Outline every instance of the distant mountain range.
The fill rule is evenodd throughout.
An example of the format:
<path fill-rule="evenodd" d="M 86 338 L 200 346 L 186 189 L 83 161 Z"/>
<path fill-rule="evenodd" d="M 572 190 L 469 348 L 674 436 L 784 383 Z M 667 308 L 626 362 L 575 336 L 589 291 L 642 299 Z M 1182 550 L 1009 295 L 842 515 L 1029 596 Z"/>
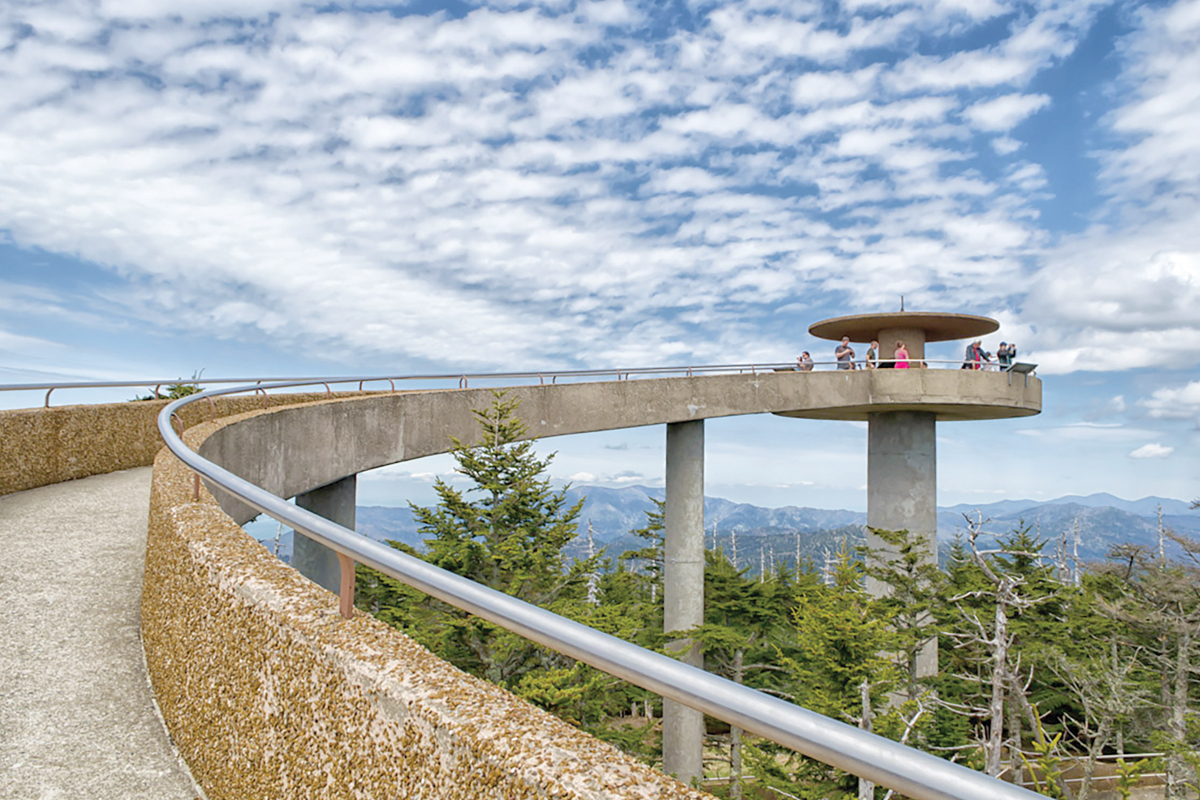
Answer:
<path fill-rule="evenodd" d="M 1114 545 L 1129 543 L 1157 548 L 1159 507 L 1165 527 L 1200 537 L 1200 510 L 1191 511 L 1187 502 L 1151 496 L 1130 502 L 1103 492 L 1087 496 L 1068 496 L 1049 501 L 1004 500 L 982 505 L 962 504 L 938 508 L 938 539 L 944 556 L 954 538 L 967 530 L 963 514 L 982 515 L 985 531 L 1003 537 L 1023 523 L 1031 526 L 1038 537 L 1047 541 L 1047 553 L 1055 552 L 1063 540 L 1070 551 L 1078 527 L 1080 559 L 1091 561 L 1103 559 Z M 767 508 L 706 496 L 705 516 L 708 546 L 720 546 L 731 557 L 736 547 L 738 565 L 756 570 L 767 561 L 794 563 L 797 556 L 819 561 L 845 541 L 851 548 L 863 541 L 866 514 L 862 512 L 796 507 Z M 595 545 L 612 557 L 645 544 L 630 531 L 646 526 L 646 514 L 664 495 L 662 489 L 638 486 L 616 489 L 599 486 L 571 486 L 566 493 L 570 503 L 586 497 L 579 528 L 580 534 L 567 548 L 570 555 L 581 558 L 587 551 L 586 535 L 590 521 Z M 378 541 L 396 540 L 420 549 L 424 540 L 408 507 L 359 506 L 356 511 L 358 532 Z M 278 526 L 272 521 L 252 524 L 251 533 L 270 548 Z M 291 531 L 280 536 L 279 553 L 286 561 L 291 557 Z"/>

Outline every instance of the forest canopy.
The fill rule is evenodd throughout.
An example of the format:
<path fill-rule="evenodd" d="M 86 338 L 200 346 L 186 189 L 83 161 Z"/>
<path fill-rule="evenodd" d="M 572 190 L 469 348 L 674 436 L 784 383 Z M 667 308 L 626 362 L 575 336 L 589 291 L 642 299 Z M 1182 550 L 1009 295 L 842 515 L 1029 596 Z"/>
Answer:
<path fill-rule="evenodd" d="M 1100 790 L 1128 798 L 1138 785 L 1163 784 L 1166 800 L 1197 796 L 1200 742 L 1197 675 L 1200 670 L 1200 543 L 1163 528 L 1159 548 L 1118 545 L 1103 562 L 1083 565 L 1045 555 L 1046 543 L 1024 524 L 993 540 L 986 519 L 969 519 L 945 569 L 922 562 L 917 541 L 906 531 L 873 531 L 889 543 L 892 556 L 884 558 L 845 546 L 819 570 L 812 562 L 765 564 L 757 576 L 736 566 L 720 547 L 706 552 L 704 624 L 693 631 L 710 672 L 1054 797 L 1086 800 Z M 391 545 L 465 577 L 652 650 L 664 653 L 661 507 L 650 512 L 637 534 L 645 545 L 614 560 L 598 552 L 572 561 L 563 550 L 578 534 L 582 501 L 568 505 L 564 489 L 554 490 L 546 473 L 553 456 L 539 458 L 511 399 L 497 391 L 489 408 L 475 412 L 481 428 L 477 447 L 453 442 L 457 469 L 469 482 L 462 491 L 438 479 L 436 507 L 413 507 L 427 545 L 424 553 L 394 541 Z M 437 601 L 360 565 L 357 604 L 469 673 L 487 679 L 653 765 L 661 764 L 660 698 Z M 722 797 L 887 798 L 890 792 L 709 719 L 705 752 L 705 790 Z M 920 675 L 918 654 L 937 642 L 937 674 Z M 865 591 L 868 576 L 886 587 L 881 597 Z"/>

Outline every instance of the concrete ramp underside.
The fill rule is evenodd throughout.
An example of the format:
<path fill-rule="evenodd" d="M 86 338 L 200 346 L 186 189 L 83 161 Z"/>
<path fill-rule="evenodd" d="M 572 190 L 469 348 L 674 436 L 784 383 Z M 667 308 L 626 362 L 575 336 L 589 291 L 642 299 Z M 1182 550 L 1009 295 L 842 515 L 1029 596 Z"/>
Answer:
<path fill-rule="evenodd" d="M 179 763 L 156 711 L 144 667 L 139 637 L 140 606 L 151 469 L 141 468 L 0 496 L 0 799 L 53 800 L 72 798 L 191 800 L 198 795 L 188 773 Z"/>
<path fill-rule="evenodd" d="M 1034 415 L 1041 411 L 1041 383 L 1036 377 L 977 371 L 885 369 L 812 373 L 779 372 L 510 387 L 508 396 L 520 402 L 518 413 L 526 422 L 529 437 L 552 437 L 597 431 L 763 413 L 815 419 L 867 420 L 872 413 L 895 411 L 927 411 L 941 420 L 994 419 Z M 459 389 L 379 394 L 248 414 L 247 418 L 213 433 L 198 450 L 204 457 L 280 497 L 291 497 L 369 469 L 451 450 L 451 436 L 470 445 L 480 430 L 473 411 L 490 406 L 492 389 Z M 258 512 L 212 486 L 224 509 L 240 525 L 255 517 Z"/>

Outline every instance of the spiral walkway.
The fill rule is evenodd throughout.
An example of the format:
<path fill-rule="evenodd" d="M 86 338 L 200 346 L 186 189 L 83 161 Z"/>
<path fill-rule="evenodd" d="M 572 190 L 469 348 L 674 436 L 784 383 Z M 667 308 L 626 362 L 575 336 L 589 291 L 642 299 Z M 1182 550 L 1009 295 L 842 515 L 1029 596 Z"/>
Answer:
<path fill-rule="evenodd" d="M 151 470 L 147 467 L 93 477 L 0 496 L 0 692 L 0 798 L 7 800 L 54 800 L 74 798 L 193 800 L 199 793 L 176 756 L 157 713 L 146 676 L 139 637 L 141 591 Z"/>

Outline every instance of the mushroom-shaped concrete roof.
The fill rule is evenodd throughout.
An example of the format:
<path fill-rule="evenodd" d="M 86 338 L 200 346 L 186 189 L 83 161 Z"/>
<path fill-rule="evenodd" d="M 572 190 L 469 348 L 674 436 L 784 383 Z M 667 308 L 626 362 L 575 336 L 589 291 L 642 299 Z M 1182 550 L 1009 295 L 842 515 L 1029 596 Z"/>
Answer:
<path fill-rule="evenodd" d="M 948 341 L 982 336 L 998 330 L 1000 322 L 991 318 L 967 314 L 924 312 L 907 312 L 903 312 L 852 315 L 825 320 L 809 325 L 809 334 L 821 338 L 836 341 L 847 335 L 852 342 L 869 342 L 878 338 L 880 331 L 891 329 L 912 329 L 925 331 L 925 342 Z"/>

